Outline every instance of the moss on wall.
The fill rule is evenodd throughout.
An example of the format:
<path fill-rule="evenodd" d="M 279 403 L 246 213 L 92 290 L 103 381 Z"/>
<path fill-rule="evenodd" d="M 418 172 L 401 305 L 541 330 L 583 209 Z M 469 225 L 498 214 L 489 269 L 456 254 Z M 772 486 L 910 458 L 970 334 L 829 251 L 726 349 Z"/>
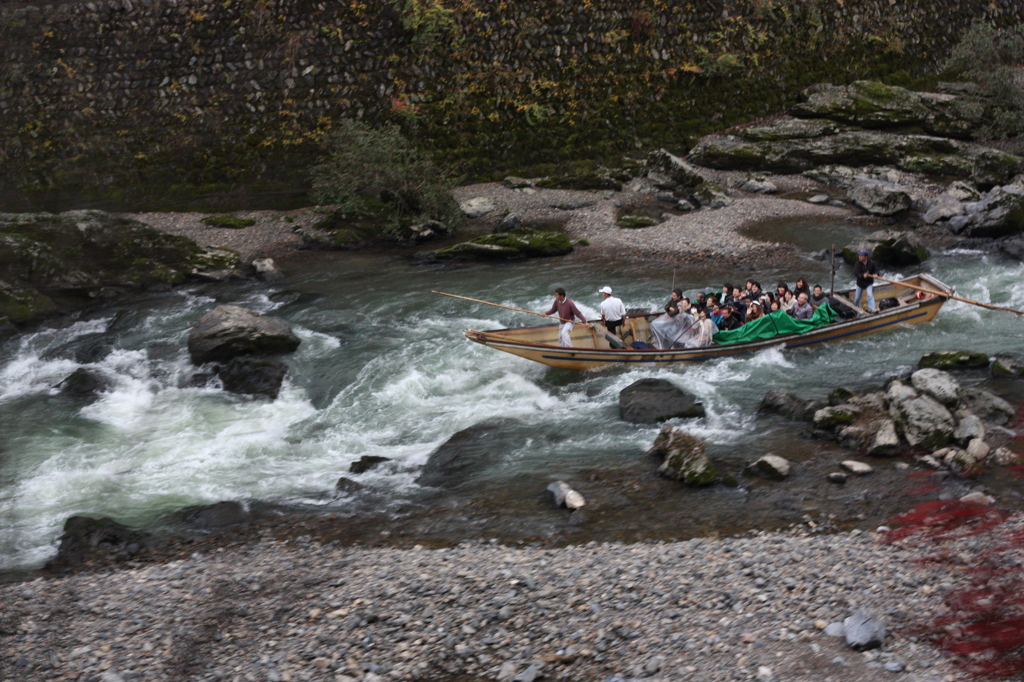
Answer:
<path fill-rule="evenodd" d="M 1004 0 L 864 0 L 854 3 L 831 0 L 585 0 L 457 0 L 394 3 L 390 0 L 221 0 L 158 0 L 147 3 L 117 1 L 0 9 L 0 208 L 24 211 L 47 201 L 123 206 L 232 208 L 292 204 L 303 199 L 307 168 L 335 122 L 346 117 L 396 122 L 472 179 L 590 160 L 611 159 L 637 149 L 664 146 L 684 151 L 699 135 L 786 107 L 802 87 L 818 81 L 848 82 L 868 76 L 905 84 L 926 74 L 976 16 L 1007 24 L 1024 21 L 1024 6 Z"/>

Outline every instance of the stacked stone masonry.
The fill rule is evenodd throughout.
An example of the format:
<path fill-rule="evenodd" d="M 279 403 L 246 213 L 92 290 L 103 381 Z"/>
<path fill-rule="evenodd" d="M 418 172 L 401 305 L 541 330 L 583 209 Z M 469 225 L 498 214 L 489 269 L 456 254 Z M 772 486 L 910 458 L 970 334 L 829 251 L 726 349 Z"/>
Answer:
<path fill-rule="evenodd" d="M 580 131 L 602 116 L 610 129 L 636 125 L 641 136 L 648 107 L 677 106 L 681 118 L 710 117 L 714 112 L 699 111 L 699 96 L 717 62 L 741 70 L 720 76 L 740 82 L 763 68 L 783 89 L 801 85 L 799 75 L 787 77 L 780 66 L 795 35 L 819 42 L 825 67 L 839 81 L 848 80 L 863 55 L 884 54 L 911 69 L 935 64 L 974 18 L 983 17 L 1004 25 L 1024 21 L 1024 3 L 1008 0 L 689 0 L 520 0 L 443 0 L 455 8 L 456 28 L 424 42 L 402 24 L 405 3 L 431 4 L 426 0 L 346 0 L 339 2 L 308 0 L 119 0 L 49 5 L 11 5 L 0 10 L 0 159 L 45 184 L 48 159 L 129 154 L 135 159 L 205 139 L 230 139 L 277 150 L 319 141 L 340 116 L 380 120 L 402 114 L 428 121 L 434 129 L 469 136 L 440 144 L 454 148 L 471 144 L 474 136 L 535 126 L 539 119 Z"/>

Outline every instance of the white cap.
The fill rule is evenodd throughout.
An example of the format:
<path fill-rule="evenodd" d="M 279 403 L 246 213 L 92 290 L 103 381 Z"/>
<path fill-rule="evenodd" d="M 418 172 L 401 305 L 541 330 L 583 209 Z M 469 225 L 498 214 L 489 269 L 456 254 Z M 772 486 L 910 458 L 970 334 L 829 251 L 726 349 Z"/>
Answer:
<path fill-rule="evenodd" d="M 611 287 L 607 286 L 605 286 L 598 290 L 599 293 L 611 295 L 612 291 Z"/>

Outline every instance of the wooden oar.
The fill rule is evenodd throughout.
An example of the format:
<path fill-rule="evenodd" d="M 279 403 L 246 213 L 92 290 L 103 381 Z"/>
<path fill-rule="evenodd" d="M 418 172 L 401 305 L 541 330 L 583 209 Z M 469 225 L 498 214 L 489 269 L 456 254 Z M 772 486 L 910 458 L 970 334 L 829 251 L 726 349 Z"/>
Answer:
<path fill-rule="evenodd" d="M 1024 315 L 1024 311 L 1001 306 L 992 305 L 936 290 L 918 286 L 902 281 L 893 280 L 877 275 L 873 275 L 874 279 L 879 279 L 894 285 L 905 287 L 911 289 L 928 293 L 939 296 L 956 300 L 989 309 L 1010 312 L 1019 315 Z"/>

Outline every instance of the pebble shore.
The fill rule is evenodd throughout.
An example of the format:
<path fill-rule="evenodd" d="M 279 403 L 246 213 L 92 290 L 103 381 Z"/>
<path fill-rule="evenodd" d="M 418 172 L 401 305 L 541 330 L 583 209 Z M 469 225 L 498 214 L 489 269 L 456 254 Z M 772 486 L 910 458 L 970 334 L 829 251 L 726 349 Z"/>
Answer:
<path fill-rule="evenodd" d="M 954 576 L 913 563 L 921 550 L 879 542 L 877 534 L 860 532 L 830 534 L 795 531 L 680 542 L 629 545 L 598 543 L 554 549 L 514 548 L 480 541 L 446 549 L 343 547 L 302 538 L 284 543 L 265 538 L 242 548 L 213 550 L 184 561 L 0 586 L 0 680 L 127 682 L 133 680 L 184 680 L 377 682 L 406 680 L 531 682 L 536 680 L 613 681 L 735 680 L 948 682 L 965 678 L 929 644 L 913 637 L 911 623 L 939 605 Z M 858 653 L 824 630 L 859 607 L 874 611 L 890 630 L 883 649 Z"/>

